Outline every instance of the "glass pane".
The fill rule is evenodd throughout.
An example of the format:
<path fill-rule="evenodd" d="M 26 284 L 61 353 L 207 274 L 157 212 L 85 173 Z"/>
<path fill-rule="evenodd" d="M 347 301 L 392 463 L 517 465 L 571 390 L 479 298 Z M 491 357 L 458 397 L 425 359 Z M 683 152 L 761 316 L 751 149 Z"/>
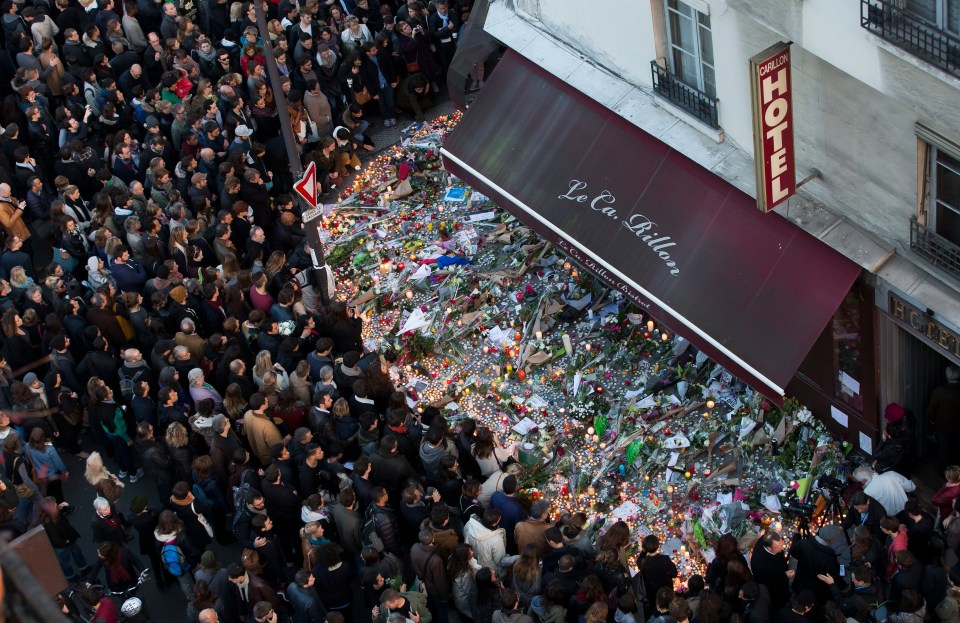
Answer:
<path fill-rule="evenodd" d="M 951 162 L 945 162 L 945 160 L 951 160 L 953 165 L 957 165 L 956 161 L 941 153 L 938 157 L 938 163 L 936 171 L 936 199 L 938 202 L 949 206 L 960 211 L 960 167 L 950 166 Z"/>
<path fill-rule="evenodd" d="M 697 12 L 698 19 L 700 24 L 701 25 L 709 29 L 711 26 L 710 19 L 709 15 Z"/>
<path fill-rule="evenodd" d="M 714 66 L 714 58 L 712 48 L 712 33 L 708 28 L 700 27 L 700 57 L 702 62 L 711 66 Z"/>
<path fill-rule="evenodd" d="M 703 84 L 701 88 L 704 94 L 711 98 L 716 98 L 716 92 L 715 73 L 713 68 L 703 64 L 701 67 L 703 78 Z"/>
<path fill-rule="evenodd" d="M 692 19 L 683 16 L 675 12 L 669 12 L 670 26 L 671 44 L 678 47 L 691 54 L 696 54 L 694 24 Z"/>
<path fill-rule="evenodd" d="M 907 11 L 912 13 L 934 24 L 937 24 L 937 9 L 936 5 L 939 0 L 907 0 Z"/>
<path fill-rule="evenodd" d="M 859 299 L 855 293 L 848 293 L 833 318 L 832 329 L 835 342 L 835 369 L 838 377 L 835 386 L 835 395 L 857 411 L 863 411 L 863 400 L 860 392 L 854 389 L 864 376 L 862 368 L 861 319 Z"/>
<path fill-rule="evenodd" d="M 698 81 L 696 63 L 696 59 L 693 55 L 688 54 L 677 48 L 672 48 L 673 70 L 674 75 L 675 75 L 688 84 L 696 86 Z"/>
<path fill-rule="evenodd" d="M 947 16 L 945 26 L 947 30 L 956 35 L 960 35 L 960 0 L 947 0 L 947 8 L 946 6 Z"/>
<path fill-rule="evenodd" d="M 960 214 L 939 202 L 936 205 L 936 233 L 945 238 L 956 245 L 960 245 Z"/>
<path fill-rule="evenodd" d="M 685 16 L 692 17 L 693 9 L 684 3 L 678 0 L 667 0 L 668 8 L 679 12 Z"/>

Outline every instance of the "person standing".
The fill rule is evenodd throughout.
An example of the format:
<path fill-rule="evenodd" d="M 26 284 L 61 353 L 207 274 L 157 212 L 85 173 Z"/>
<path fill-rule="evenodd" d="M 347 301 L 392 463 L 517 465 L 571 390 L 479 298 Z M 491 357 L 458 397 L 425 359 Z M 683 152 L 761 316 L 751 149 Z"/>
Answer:
<path fill-rule="evenodd" d="M 946 384 L 939 386 L 932 391 L 926 412 L 928 423 L 937 434 L 939 463 L 942 470 L 953 462 L 955 449 L 960 445 L 960 405 L 960 368 L 951 364 L 945 371 Z M 2 195 L 2 185 L 0 185 L 0 195 Z"/>
<path fill-rule="evenodd" d="M 756 582 L 767 587 L 771 602 L 771 610 L 775 612 L 786 606 L 790 595 L 789 583 L 794 575 L 783 552 L 785 544 L 781 535 L 775 531 L 769 530 L 761 535 L 753 550 L 751 561 L 751 571 Z"/>

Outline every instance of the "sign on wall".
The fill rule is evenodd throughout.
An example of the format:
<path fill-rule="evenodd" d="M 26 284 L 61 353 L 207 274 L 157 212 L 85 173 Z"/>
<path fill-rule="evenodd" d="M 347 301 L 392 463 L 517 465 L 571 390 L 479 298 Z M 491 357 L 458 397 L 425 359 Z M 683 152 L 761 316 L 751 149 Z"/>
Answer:
<path fill-rule="evenodd" d="M 757 205 L 761 211 L 768 212 L 796 193 L 796 172 L 794 152 L 794 132 L 792 114 L 792 95 L 790 43 L 779 42 L 750 59 L 752 106 L 754 126 L 755 160 L 757 188 Z"/>

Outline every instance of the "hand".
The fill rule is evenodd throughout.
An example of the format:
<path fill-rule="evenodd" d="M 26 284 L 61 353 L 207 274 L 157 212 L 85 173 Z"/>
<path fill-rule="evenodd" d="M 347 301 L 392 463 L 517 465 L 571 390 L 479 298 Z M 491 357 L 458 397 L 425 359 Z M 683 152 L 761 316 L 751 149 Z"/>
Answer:
<path fill-rule="evenodd" d="M 407 584 L 403 583 L 400 588 L 399 592 L 404 593 L 402 592 L 407 592 L 408 588 Z"/>
<path fill-rule="evenodd" d="M 21 201 L 18 203 L 18 207 L 22 210 L 24 210 L 26 206 L 26 202 L 25 201 Z"/>
<path fill-rule="evenodd" d="M 818 574 L 817 577 L 819 580 L 829 585 L 834 585 L 835 581 L 833 577 L 827 574 Z"/>
<path fill-rule="evenodd" d="M 371 611 L 372 617 L 375 618 L 379 617 L 380 613 L 380 609 L 379 606 L 374 606 Z"/>
<path fill-rule="evenodd" d="M 56 66 L 60 64 L 60 61 L 58 57 L 54 56 L 50 61 L 50 65 L 52 66 Z"/>
<path fill-rule="evenodd" d="M 410 619 L 415 623 L 419 623 L 420 621 L 420 617 L 419 613 L 416 612 L 411 610 L 410 615 Z"/>
<path fill-rule="evenodd" d="M 96 170 L 92 168 L 88 168 L 87 174 L 91 177 L 95 175 L 96 174 Z"/>
<path fill-rule="evenodd" d="M 267 540 L 263 537 L 257 537 L 254 542 L 255 548 L 259 548 L 265 546 L 267 542 Z"/>
<path fill-rule="evenodd" d="M 435 503 L 439 503 L 441 499 L 441 495 L 438 491 L 434 491 L 432 497 L 432 498 Z"/>
<path fill-rule="evenodd" d="M 785 573 L 789 580 L 791 580 L 795 577 L 796 573 L 794 570 L 789 570 L 785 572 Z"/>
<path fill-rule="evenodd" d="M 374 95 L 372 99 L 379 101 L 379 95 Z"/>

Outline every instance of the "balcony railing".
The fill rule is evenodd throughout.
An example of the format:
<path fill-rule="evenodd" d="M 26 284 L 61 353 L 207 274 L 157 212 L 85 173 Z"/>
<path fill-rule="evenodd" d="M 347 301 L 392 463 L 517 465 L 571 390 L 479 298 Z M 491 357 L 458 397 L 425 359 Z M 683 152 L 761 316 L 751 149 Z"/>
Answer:
<path fill-rule="evenodd" d="M 904 0 L 861 0 L 861 23 L 862 27 L 930 64 L 956 77 L 960 77 L 960 39 L 919 17 L 904 10 Z"/>
<path fill-rule="evenodd" d="M 955 276 L 960 277 L 960 247 L 949 240 L 929 229 L 918 221 L 915 216 L 911 220 L 910 243 L 911 249 L 930 263 L 948 272 Z"/>
<path fill-rule="evenodd" d="M 659 95 L 711 127 L 715 129 L 719 129 L 717 104 L 718 100 L 708 96 L 693 86 L 686 83 L 662 67 L 655 61 L 651 61 L 653 89 Z"/>

